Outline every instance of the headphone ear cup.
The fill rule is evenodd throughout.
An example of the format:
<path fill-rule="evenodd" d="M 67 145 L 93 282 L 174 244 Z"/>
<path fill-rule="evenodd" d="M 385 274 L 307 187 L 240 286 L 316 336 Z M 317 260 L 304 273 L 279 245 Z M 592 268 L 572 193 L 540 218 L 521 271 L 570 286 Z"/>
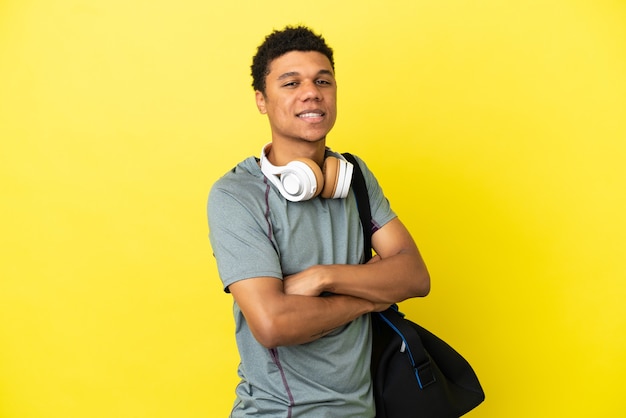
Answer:
<path fill-rule="evenodd" d="M 323 169 L 324 177 L 324 187 L 322 191 L 321 196 L 325 198 L 330 198 L 334 199 L 347 197 L 349 191 L 353 173 L 353 165 L 347 161 L 334 157 L 327 157 L 325 160 Z"/>
<path fill-rule="evenodd" d="M 298 158 L 292 161 L 298 161 L 305 164 L 311 171 L 315 179 L 316 183 L 316 190 L 314 194 L 310 198 L 314 197 L 320 194 L 322 190 L 322 186 L 324 185 L 324 177 L 322 171 L 318 165 L 312 160 L 305 158 Z"/>
<path fill-rule="evenodd" d="M 338 158 L 329 156 L 324 161 L 323 169 L 324 179 L 324 186 L 320 195 L 324 198 L 333 198 L 335 194 L 337 187 L 339 179 L 339 166 L 340 162 Z"/>

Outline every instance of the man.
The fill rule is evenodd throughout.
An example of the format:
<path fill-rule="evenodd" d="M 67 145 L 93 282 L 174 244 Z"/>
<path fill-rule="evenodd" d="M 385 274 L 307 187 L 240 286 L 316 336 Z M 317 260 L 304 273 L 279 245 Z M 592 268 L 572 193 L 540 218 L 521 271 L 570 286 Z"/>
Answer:
<path fill-rule="evenodd" d="M 333 53 L 323 38 L 305 27 L 288 27 L 268 35 L 253 59 L 252 72 L 257 108 L 269 119 L 272 142 L 263 148 L 261 159 L 249 157 L 215 183 L 209 195 L 208 214 L 211 242 L 224 288 L 233 295 L 237 342 L 241 360 L 238 372 L 241 380 L 236 390 L 237 397 L 231 417 L 310 417 L 365 418 L 374 416 L 370 369 L 371 342 L 369 313 L 386 309 L 393 303 L 413 297 L 424 296 L 429 292 L 430 280 L 425 265 L 411 236 L 392 210 L 377 181 L 362 160 L 358 159 L 367 184 L 372 214 L 372 246 L 377 254 L 369 264 L 363 264 L 363 237 L 355 198 L 349 187 L 351 166 L 326 146 L 326 136 L 335 123 L 337 83 L 335 79 Z M 332 190 L 320 193 L 331 182 Z"/>

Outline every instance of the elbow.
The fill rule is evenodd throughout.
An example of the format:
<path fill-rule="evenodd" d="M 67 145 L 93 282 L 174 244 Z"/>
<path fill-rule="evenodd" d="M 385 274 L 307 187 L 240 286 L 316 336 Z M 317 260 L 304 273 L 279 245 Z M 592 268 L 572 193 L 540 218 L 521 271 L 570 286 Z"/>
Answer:
<path fill-rule="evenodd" d="M 430 282 L 430 276 L 426 273 L 413 278 L 409 285 L 408 285 L 399 293 L 394 296 L 395 300 L 387 302 L 396 303 L 405 300 L 413 298 L 425 297 L 429 294 L 431 289 Z"/>
<path fill-rule="evenodd" d="M 415 247 L 415 252 L 413 255 L 409 269 L 410 273 L 411 281 L 410 291 L 411 293 L 410 297 L 425 297 L 430 293 L 431 285 L 430 274 L 422 258 Z"/>
<path fill-rule="evenodd" d="M 264 347 L 268 349 L 276 348 L 276 347 L 280 346 L 279 339 L 274 336 L 270 333 L 264 333 L 266 332 L 259 333 L 257 332 L 253 332 L 253 335 L 258 342 Z"/>
<path fill-rule="evenodd" d="M 429 275 L 421 286 L 419 295 L 417 296 L 422 297 L 423 297 L 427 296 L 430 292 L 431 288 L 430 279 L 430 278 Z"/>
<path fill-rule="evenodd" d="M 281 345 L 279 344 L 278 344 L 271 339 L 262 338 L 256 337 L 256 338 L 260 345 L 267 349 L 272 349 L 277 347 Z"/>
<path fill-rule="evenodd" d="M 430 293 L 431 287 L 430 274 L 426 271 L 420 275 L 418 280 L 416 280 L 414 291 L 414 297 L 425 297 Z"/>
<path fill-rule="evenodd" d="M 266 348 L 271 349 L 285 344 L 285 339 L 281 331 L 281 327 L 276 323 L 277 321 L 270 318 L 266 318 L 255 324 L 249 324 L 252 334 L 259 343 Z"/>

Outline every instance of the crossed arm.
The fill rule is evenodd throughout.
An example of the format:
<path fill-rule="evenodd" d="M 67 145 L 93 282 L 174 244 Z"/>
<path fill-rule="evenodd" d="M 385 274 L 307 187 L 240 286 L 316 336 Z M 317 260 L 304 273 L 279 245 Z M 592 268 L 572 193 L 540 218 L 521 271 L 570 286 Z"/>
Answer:
<path fill-rule="evenodd" d="M 430 278 L 423 260 L 410 234 L 399 219 L 395 218 L 373 234 L 372 245 L 377 255 L 366 265 L 317 265 L 281 280 L 269 277 L 260 277 L 239 281 L 229 286 L 230 291 L 243 313 L 256 339 L 264 346 L 271 347 L 300 344 L 313 341 L 366 313 L 384 310 L 392 304 L 409 298 L 427 295 L 430 289 Z M 331 292 L 330 296 L 319 297 L 324 292 Z"/>

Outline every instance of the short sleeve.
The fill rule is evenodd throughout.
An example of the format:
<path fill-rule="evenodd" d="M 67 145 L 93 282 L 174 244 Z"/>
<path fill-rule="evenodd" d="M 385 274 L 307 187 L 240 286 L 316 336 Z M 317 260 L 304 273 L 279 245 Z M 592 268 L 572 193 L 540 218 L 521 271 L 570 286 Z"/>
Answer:
<path fill-rule="evenodd" d="M 264 213 L 262 196 L 248 191 L 236 182 L 223 178 L 215 183 L 210 192 L 207 207 L 209 227 L 209 237 L 214 256 L 216 260 L 219 274 L 226 292 L 229 285 L 239 280 L 256 277 L 271 277 L 282 278 L 278 253 L 271 240 L 271 226 Z"/>

